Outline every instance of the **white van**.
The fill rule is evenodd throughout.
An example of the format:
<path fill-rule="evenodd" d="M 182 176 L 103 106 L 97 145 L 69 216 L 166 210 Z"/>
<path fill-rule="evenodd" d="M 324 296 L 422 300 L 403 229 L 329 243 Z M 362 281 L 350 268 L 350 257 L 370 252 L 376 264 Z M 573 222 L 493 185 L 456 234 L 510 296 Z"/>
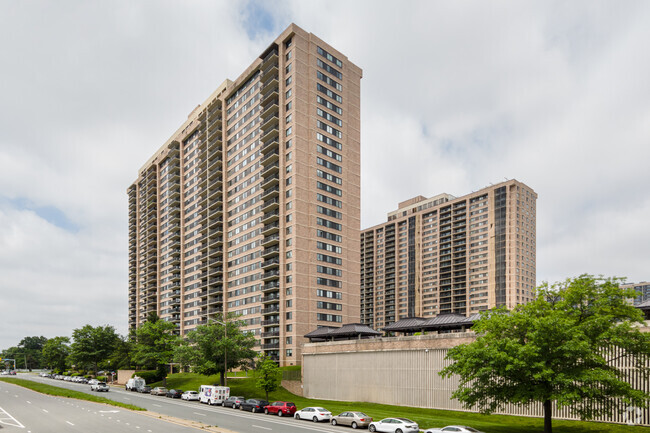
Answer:
<path fill-rule="evenodd" d="M 136 376 L 128 380 L 125 386 L 125 390 L 135 391 L 145 386 L 146 384 L 145 379 Z"/>
<path fill-rule="evenodd" d="M 201 385 L 199 389 L 199 401 L 202 403 L 206 403 L 210 405 L 215 405 L 220 404 L 230 396 L 230 389 L 231 388 L 227 387 L 208 385 Z"/>

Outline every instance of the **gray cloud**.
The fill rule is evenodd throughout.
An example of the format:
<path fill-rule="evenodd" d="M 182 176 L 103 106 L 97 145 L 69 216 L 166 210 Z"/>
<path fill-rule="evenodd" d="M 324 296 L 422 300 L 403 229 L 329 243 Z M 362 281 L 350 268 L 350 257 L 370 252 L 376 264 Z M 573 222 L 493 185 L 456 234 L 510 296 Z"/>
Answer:
<path fill-rule="evenodd" d="M 461 195 L 507 178 L 517 178 L 538 191 L 538 279 L 552 281 L 585 272 L 627 276 L 633 281 L 647 280 L 648 210 L 650 111 L 650 62 L 644 42 L 650 39 L 650 5 L 643 2 L 477 2 L 277 1 L 271 7 L 265 2 L 107 2 L 93 1 L 29 2 L 10 0 L 0 4 L 0 131 L 0 258 L 0 304 L 7 326 L 0 331 L 0 348 L 16 344 L 24 335 L 62 336 L 85 324 L 111 324 L 126 333 L 127 307 L 127 221 L 126 190 L 145 161 L 182 122 L 186 115 L 226 78 L 234 78 L 292 21 L 337 47 L 365 71 L 362 83 L 362 227 L 378 224 L 400 202 L 418 194 L 431 196 L 444 192 Z M 67 231 L 41 218 L 33 208 L 58 209 L 78 230 Z"/>

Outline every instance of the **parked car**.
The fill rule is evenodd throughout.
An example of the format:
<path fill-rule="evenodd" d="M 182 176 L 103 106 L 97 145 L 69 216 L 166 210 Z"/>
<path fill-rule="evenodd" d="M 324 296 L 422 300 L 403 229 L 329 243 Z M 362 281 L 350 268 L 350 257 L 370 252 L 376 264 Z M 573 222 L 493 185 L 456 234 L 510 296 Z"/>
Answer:
<path fill-rule="evenodd" d="M 109 386 L 104 382 L 99 382 L 96 384 L 91 385 L 91 391 L 104 392 L 108 392 L 109 390 Z"/>
<path fill-rule="evenodd" d="M 164 387 L 156 387 L 151 390 L 151 395 L 164 396 L 165 396 L 168 390 Z"/>
<path fill-rule="evenodd" d="M 373 422 L 369 424 L 369 431 L 372 433 L 376 432 L 387 433 L 419 433 L 419 426 L 412 420 L 405 418 L 387 418 L 377 422 Z"/>
<path fill-rule="evenodd" d="M 361 427 L 367 427 L 374 420 L 363 412 L 344 412 L 336 416 L 332 417 L 331 422 L 332 425 L 341 425 L 350 426 L 354 429 Z"/>
<path fill-rule="evenodd" d="M 222 402 L 222 406 L 225 407 L 231 407 L 237 409 L 242 402 L 245 401 L 245 398 L 240 396 L 231 396 Z"/>
<path fill-rule="evenodd" d="M 268 401 L 261 399 L 248 399 L 240 404 L 240 410 L 244 410 L 254 412 L 252 413 L 259 412 L 263 412 L 265 406 L 269 405 Z"/>
<path fill-rule="evenodd" d="M 454 425 L 452 426 L 448 426 L 441 428 L 432 428 L 425 430 L 425 433 L 484 433 L 471 427 L 467 426 Z"/>
<path fill-rule="evenodd" d="M 146 385 L 136 388 L 136 391 L 139 393 L 151 393 L 152 388 L 148 385 Z"/>
<path fill-rule="evenodd" d="M 307 407 L 294 412 L 294 418 L 299 419 L 303 419 L 310 420 L 314 422 L 325 421 L 329 421 L 332 415 L 331 412 L 321 407 Z"/>
<path fill-rule="evenodd" d="M 185 391 L 181 396 L 182 401 L 183 400 L 192 401 L 199 401 L 199 393 L 196 391 Z"/>
<path fill-rule="evenodd" d="M 183 390 L 177 389 L 171 389 L 167 391 L 165 395 L 169 398 L 181 398 L 182 394 L 183 394 Z"/>
<path fill-rule="evenodd" d="M 264 410 L 265 414 L 276 414 L 279 416 L 289 415 L 291 416 L 295 413 L 297 409 L 294 403 L 281 401 L 277 401 L 265 406 Z"/>

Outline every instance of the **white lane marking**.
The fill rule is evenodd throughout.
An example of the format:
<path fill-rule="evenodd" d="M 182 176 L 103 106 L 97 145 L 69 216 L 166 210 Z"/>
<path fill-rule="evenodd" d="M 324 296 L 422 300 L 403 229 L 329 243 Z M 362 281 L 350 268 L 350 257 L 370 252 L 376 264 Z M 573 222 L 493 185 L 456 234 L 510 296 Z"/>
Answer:
<path fill-rule="evenodd" d="M 2 408 L 0 406 L 0 424 L 3 424 L 12 426 L 20 428 L 25 428 L 22 424 Z"/>
<path fill-rule="evenodd" d="M 123 399 L 128 400 L 132 400 L 130 398 L 126 397 Z"/>
<path fill-rule="evenodd" d="M 33 404 L 29 401 L 25 401 L 29 404 Z"/>
<path fill-rule="evenodd" d="M 69 424 L 69 425 L 74 426 L 74 424 L 72 422 L 68 421 L 65 422 Z"/>
<path fill-rule="evenodd" d="M 252 427 L 258 428 L 266 430 L 273 430 L 270 428 L 257 425 L 252 425 Z"/>
<path fill-rule="evenodd" d="M 155 404 L 151 404 L 154 406 L 159 407 L 163 407 L 161 405 Z"/>
<path fill-rule="evenodd" d="M 208 415 L 196 412 L 194 412 L 192 413 L 198 415 L 202 416 L 206 416 Z"/>
<path fill-rule="evenodd" d="M 98 412 L 103 413 L 117 413 L 120 411 L 118 410 L 101 410 Z"/>
<path fill-rule="evenodd" d="M 45 409 L 42 409 L 45 413 L 49 413 L 50 412 Z"/>

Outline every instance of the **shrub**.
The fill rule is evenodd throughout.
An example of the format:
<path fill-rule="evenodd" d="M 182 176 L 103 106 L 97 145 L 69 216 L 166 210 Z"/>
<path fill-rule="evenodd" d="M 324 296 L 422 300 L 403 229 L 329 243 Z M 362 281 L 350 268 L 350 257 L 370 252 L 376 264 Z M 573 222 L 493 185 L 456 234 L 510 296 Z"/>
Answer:
<path fill-rule="evenodd" d="M 159 371 L 155 370 L 148 370 L 146 371 L 138 371 L 134 373 L 132 377 L 138 376 L 139 377 L 144 379 L 147 384 L 148 384 L 161 381 L 164 377 Z"/>
<path fill-rule="evenodd" d="M 96 379 L 101 382 L 106 382 L 107 378 L 106 376 L 97 376 Z"/>

